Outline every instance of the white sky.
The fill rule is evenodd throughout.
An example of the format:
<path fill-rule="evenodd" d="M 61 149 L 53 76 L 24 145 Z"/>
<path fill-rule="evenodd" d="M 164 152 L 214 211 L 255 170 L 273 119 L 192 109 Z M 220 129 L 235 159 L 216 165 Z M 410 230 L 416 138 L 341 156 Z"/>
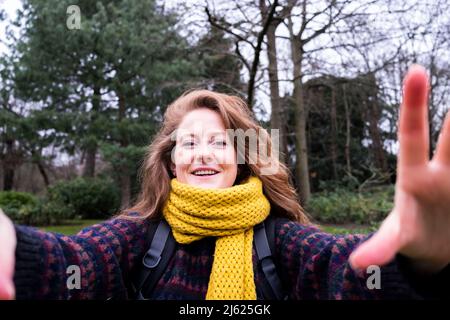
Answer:
<path fill-rule="evenodd" d="M 7 19 L 4 21 L 0 21 L 0 56 L 7 52 L 7 49 L 4 44 L 3 41 L 5 41 L 6 35 L 6 31 L 7 27 L 11 27 L 8 22 L 8 20 L 12 19 L 13 21 L 16 16 L 16 12 L 20 7 L 21 9 L 21 1 L 19 0 L 0 0 L 0 10 L 5 10 L 5 11 L 7 15 Z"/>
<path fill-rule="evenodd" d="M 331 72 L 337 76 L 350 76 L 355 72 L 362 72 L 361 65 L 356 55 L 353 62 L 358 69 L 351 71 L 350 69 L 346 70 L 340 66 L 339 56 L 334 52 L 321 52 L 321 59 L 327 62 L 326 66 L 320 66 L 319 71 Z M 11 27 L 7 20 L 14 20 L 17 11 L 21 6 L 21 0 L 0 0 L 0 9 L 4 9 L 7 15 L 7 19 L 0 23 L 0 55 L 6 53 L 7 49 L 3 43 L 5 39 L 7 27 Z M 277 39 L 277 45 L 280 57 L 279 66 L 279 79 L 291 79 L 290 52 L 290 46 L 287 40 Z M 182 4 L 194 5 L 195 14 L 189 18 L 205 21 L 203 9 L 206 0 L 200 2 L 193 0 L 169 0 L 171 1 L 164 1 L 166 8 L 176 8 Z M 270 114 L 270 99 L 267 81 L 260 89 L 256 91 L 256 98 L 265 110 Z M 414 43 L 406 50 L 420 53 L 426 50 L 431 45 L 419 40 Z M 405 20 L 413 23 L 425 19 L 418 10 L 418 12 L 405 12 Z M 292 84 L 288 81 L 280 83 L 280 93 L 282 96 L 292 90 Z M 377 55 L 383 52 L 383 48 L 377 48 L 375 52 L 371 52 L 371 63 L 377 62 Z M 267 66 L 267 59 L 266 52 L 262 50 L 260 60 L 263 67 Z M 277 29 L 277 36 L 287 36 L 287 29 L 283 26 Z M 197 25 L 194 29 L 198 31 L 193 33 L 196 37 L 200 36 L 202 28 Z M 450 57 L 450 50 L 439 52 L 441 57 Z M 222 5 L 227 5 L 227 2 L 223 0 L 208 0 Z M 384 81 L 383 86 L 388 89 L 392 86 L 398 87 L 398 84 L 390 84 Z M 446 24 L 435 20 L 431 28 L 444 25 Z M 398 95 L 400 91 L 396 90 L 396 96 L 393 100 L 399 101 Z M 251 54 L 251 50 L 243 48 L 244 53 Z M 242 73 L 244 79 L 248 78 L 245 69 Z M 429 0 L 429 3 L 435 3 L 435 0 Z M 328 41 L 325 39 L 318 39 L 318 41 Z M 417 0 L 408 0 L 408 2 L 413 2 Z M 443 109 L 449 109 L 445 105 Z M 443 88 L 444 91 L 450 88 Z"/>

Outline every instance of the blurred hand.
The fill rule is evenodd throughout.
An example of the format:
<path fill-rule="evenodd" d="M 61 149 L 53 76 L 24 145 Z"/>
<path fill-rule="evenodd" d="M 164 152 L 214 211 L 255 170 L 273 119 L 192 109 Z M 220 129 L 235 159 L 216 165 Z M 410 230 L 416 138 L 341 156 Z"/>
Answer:
<path fill-rule="evenodd" d="M 400 146 L 397 169 L 397 179 L 395 191 L 394 208 L 373 237 L 359 246 L 350 257 L 350 262 L 353 267 L 365 269 L 370 265 L 384 265 L 390 261 L 399 253 L 410 258 L 413 266 L 418 270 L 428 273 L 438 272 L 450 263 L 450 111 L 447 116 L 442 129 L 433 159 L 429 160 L 428 108 L 427 104 L 429 87 L 427 73 L 423 67 L 414 64 L 409 70 L 404 80 L 403 95 L 403 101 L 400 111 L 399 130 L 398 134 Z"/>
<path fill-rule="evenodd" d="M 13 225 L 10 219 L 5 215 L 0 208 L 0 300 L 10 299 L 14 299 L 15 294 L 15 290 L 13 280 L 15 259 L 16 237 L 15 230 Z"/>

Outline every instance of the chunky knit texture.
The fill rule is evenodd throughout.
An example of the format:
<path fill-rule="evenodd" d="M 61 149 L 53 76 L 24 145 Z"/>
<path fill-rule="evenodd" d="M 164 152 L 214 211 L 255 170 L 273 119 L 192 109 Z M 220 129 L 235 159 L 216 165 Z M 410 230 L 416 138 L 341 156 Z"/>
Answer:
<path fill-rule="evenodd" d="M 30 227 L 16 226 L 17 241 L 15 274 L 14 278 L 17 299 L 126 299 L 131 277 L 140 269 L 142 258 L 149 246 L 145 241 L 149 225 L 146 221 L 135 221 L 120 219 L 113 219 L 84 229 L 77 235 L 69 236 L 45 232 Z M 408 270 L 407 265 L 398 257 L 391 263 L 381 268 L 381 290 L 371 290 L 365 285 L 370 274 L 353 270 L 348 263 L 349 254 L 368 236 L 358 235 L 338 236 L 325 233 L 312 226 L 306 226 L 280 218 L 276 220 L 275 231 L 275 262 L 286 292 L 290 299 L 418 299 L 440 297 L 449 297 L 450 268 L 433 277 L 422 277 Z M 215 239 L 210 236 L 188 244 L 180 244 L 154 290 L 150 299 L 161 300 L 203 300 L 206 296 L 213 260 Z M 81 289 L 68 289 L 66 282 L 69 276 L 66 272 L 69 265 L 78 265 L 81 270 Z M 254 262 L 254 273 L 256 286 L 266 278 Z M 253 249 L 253 262 L 258 258 Z M 258 300 L 263 296 L 257 291 Z"/>
<path fill-rule="evenodd" d="M 171 181 L 171 193 L 163 211 L 165 217 L 172 229 L 175 240 L 181 244 L 187 244 L 211 235 L 217 238 L 215 246 L 214 259 L 206 300 L 256 300 L 256 292 L 254 280 L 252 257 L 253 227 L 266 219 L 270 212 L 270 203 L 264 195 L 261 180 L 256 177 L 251 177 L 242 184 L 222 189 L 204 189 L 181 183 L 176 178 Z"/>

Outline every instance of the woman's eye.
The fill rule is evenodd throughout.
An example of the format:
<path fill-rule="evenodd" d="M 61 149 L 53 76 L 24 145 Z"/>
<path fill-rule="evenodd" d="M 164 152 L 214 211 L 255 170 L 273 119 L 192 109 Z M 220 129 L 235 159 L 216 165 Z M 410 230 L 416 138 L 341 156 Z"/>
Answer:
<path fill-rule="evenodd" d="M 182 145 L 184 147 L 191 147 L 195 146 L 195 142 L 193 141 L 185 141 L 187 142 L 183 142 Z"/>
<path fill-rule="evenodd" d="M 220 140 L 219 141 L 215 141 L 214 145 L 215 144 L 217 146 L 221 147 L 225 147 L 227 145 L 226 141 Z"/>

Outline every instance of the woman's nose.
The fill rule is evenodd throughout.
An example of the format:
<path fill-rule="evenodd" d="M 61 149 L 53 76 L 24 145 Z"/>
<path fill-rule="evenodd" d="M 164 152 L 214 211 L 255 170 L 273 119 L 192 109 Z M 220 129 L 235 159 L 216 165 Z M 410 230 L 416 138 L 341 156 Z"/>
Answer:
<path fill-rule="evenodd" d="M 214 158 L 213 151 L 211 147 L 207 144 L 201 144 L 197 149 L 195 155 L 195 161 L 201 163 L 207 162 L 211 162 Z"/>

